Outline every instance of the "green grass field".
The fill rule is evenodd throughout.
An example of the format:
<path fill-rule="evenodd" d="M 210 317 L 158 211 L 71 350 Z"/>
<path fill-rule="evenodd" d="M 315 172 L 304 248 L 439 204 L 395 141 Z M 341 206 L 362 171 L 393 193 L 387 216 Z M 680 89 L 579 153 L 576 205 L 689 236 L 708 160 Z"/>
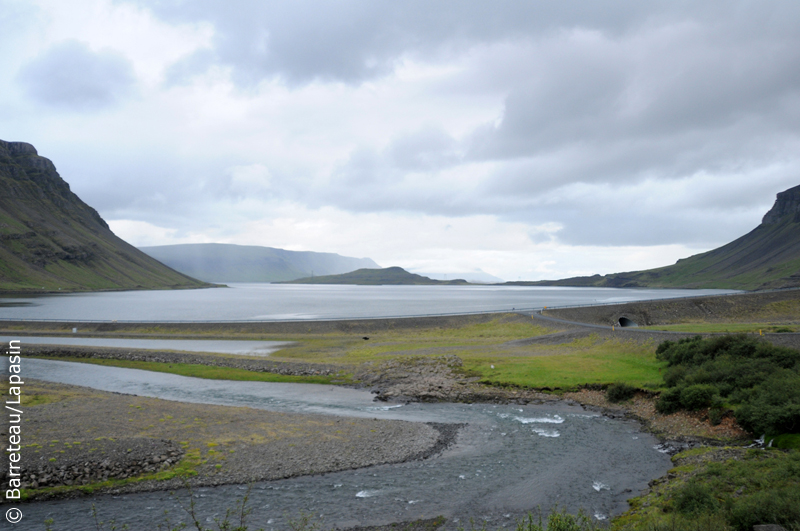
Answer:
<path fill-rule="evenodd" d="M 272 354 L 269 358 L 278 361 L 332 364 L 342 366 L 343 375 L 335 378 L 321 377 L 292 377 L 228 368 L 189 364 L 62 358 L 58 359 L 172 373 L 187 376 L 216 379 L 318 383 L 347 380 L 347 374 L 362 363 L 414 356 L 458 355 L 463 361 L 464 370 L 489 384 L 567 390 L 586 384 L 603 384 L 625 382 L 638 387 L 658 388 L 663 364 L 655 359 L 655 345 L 602 339 L 593 335 L 559 344 L 520 345 L 519 340 L 539 337 L 554 332 L 518 315 L 498 315 L 489 322 L 453 327 L 389 330 L 371 333 L 366 341 L 359 335 L 340 332 L 288 335 L 262 335 L 258 338 L 294 342 L 290 345 Z M 142 333 L 164 333 L 163 330 L 148 330 Z M 230 338 L 243 338 L 231 333 Z"/>

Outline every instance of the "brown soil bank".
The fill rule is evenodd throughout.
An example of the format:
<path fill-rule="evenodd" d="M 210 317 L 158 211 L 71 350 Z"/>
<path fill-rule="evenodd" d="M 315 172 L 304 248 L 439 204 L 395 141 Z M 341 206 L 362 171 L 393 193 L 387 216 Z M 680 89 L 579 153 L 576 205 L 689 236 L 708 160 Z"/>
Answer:
<path fill-rule="evenodd" d="M 800 322 L 800 289 L 790 289 L 778 291 L 745 293 L 730 295 L 634 302 L 611 305 L 554 309 L 548 309 L 541 312 L 544 316 L 590 324 L 610 327 L 619 323 L 621 318 L 629 320 L 639 326 L 661 325 L 700 322 L 713 323 L 751 322 L 794 323 Z"/>
<path fill-rule="evenodd" d="M 194 486 L 245 483 L 356 468 L 385 463 L 395 463 L 425 457 L 443 449 L 454 439 L 458 425 L 433 425 L 400 421 L 282 413 L 247 408 L 185 403 L 92 390 L 87 388 L 29 380 L 25 383 L 25 439 L 22 454 L 23 486 L 34 500 L 100 490 L 112 493 L 180 488 L 187 481 Z"/>

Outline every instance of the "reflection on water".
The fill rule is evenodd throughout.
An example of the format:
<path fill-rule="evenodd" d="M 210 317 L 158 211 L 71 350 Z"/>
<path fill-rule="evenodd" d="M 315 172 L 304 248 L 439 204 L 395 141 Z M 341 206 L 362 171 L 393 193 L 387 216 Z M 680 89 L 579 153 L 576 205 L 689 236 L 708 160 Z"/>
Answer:
<path fill-rule="evenodd" d="M 653 449 L 658 441 L 630 421 L 612 420 L 563 403 L 532 406 L 472 404 L 374 404 L 368 392 L 330 386 L 210 381 L 126 369 L 26 359 L 28 377 L 103 388 L 108 385 L 121 392 L 206 403 L 243 405 L 281 411 L 304 411 L 420 421 L 468 423 L 460 432 L 456 445 L 439 457 L 427 460 L 255 484 L 250 495 L 251 528 L 286 529 L 286 516 L 294 517 L 301 510 L 322 516 L 326 527 L 381 524 L 441 515 L 459 519 L 462 525 L 468 517 L 489 521 L 489 528 L 513 524 L 514 519 L 539 506 L 547 508 L 556 504 L 574 511 L 581 507 L 600 520 L 625 509 L 625 500 L 646 487 L 648 481 L 665 473 L 670 466 L 669 457 Z M 166 509 L 175 522 L 184 516 L 176 500 L 160 492 L 131 495 L 95 497 L 91 499 L 36 503 L 26 506 L 22 529 L 39 529 L 44 518 L 55 517 L 58 528 L 79 529 L 91 527 L 90 505 L 95 502 L 101 521 L 115 518 L 120 525 L 128 522 L 132 529 L 154 528 L 163 521 Z M 201 520 L 212 524 L 247 488 L 234 485 L 196 489 Z"/>

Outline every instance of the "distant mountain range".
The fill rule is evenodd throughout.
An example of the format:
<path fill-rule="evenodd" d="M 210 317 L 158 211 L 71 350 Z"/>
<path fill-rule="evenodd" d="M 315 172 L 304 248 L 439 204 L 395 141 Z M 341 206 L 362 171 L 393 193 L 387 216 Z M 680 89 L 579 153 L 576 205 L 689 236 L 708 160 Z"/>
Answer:
<path fill-rule="evenodd" d="M 505 281 L 498 277 L 485 272 L 478 268 L 471 271 L 443 273 L 418 272 L 417 274 L 428 277 L 435 280 L 440 280 L 463 279 L 470 283 L 489 284 L 502 283 Z"/>
<path fill-rule="evenodd" d="M 209 285 L 170 269 L 114 235 L 100 215 L 72 192 L 49 159 L 40 156 L 32 145 L 22 142 L 8 142 L 0 140 L 0 266 L 0 291 L 22 292 L 189 288 L 203 287 Z"/>
<path fill-rule="evenodd" d="M 114 235 L 96 211 L 78 198 L 59 175 L 51 161 L 39 155 L 32 144 L 0 141 L 0 249 L 0 292 L 20 292 L 190 288 L 210 286 L 205 282 L 279 282 L 355 284 L 467 284 L 463 279 L 444 281 L 410 273 L 398 267 L 382 269 L 370 258 L 350 258 L 331 253 L 301 252 L 264 247 L 223 244 L 191 244 L 135 248 Z M 649 270 L 532 282 L 508 282 L 507 285 L 558 286 L 757 289 L 800 287 L 800 185 L 778 194 L 774 205 L 753 231 L 720 248 L 680 260 L 674 265 Z"/>
<path fill-rule="evenodd" d="M 295 284 L 339 284 L 362 285 L 464 285 L 469 283 L 462 279 L 456 279 L 448 281 L 435 280 L 424 276 L 410 273 L 399 267 L 389 267 L 380 269 L 361 269 L 344 274 L 308 277 L 285 282 Z"/>
<path fill-rule="evenodd" d="M 330 275 L 344 273 L 363 268 L 377 268 L 381 267 L 369 258 L 353 258 L 331 253 L 292 251 L 269 247 L 226 244 L 179 244 L 175 245 L 141 247 L 140 250 L 170 267 L 190 276 L 210 282 L 278 282 L 320 275 Z"/>
<path fill-rule="evenodd" d="M 747 290 L 800 287 L 800 185 L 777 194 L 774 205 L 763 218 L 761 224 L 749 233 L 720 248 L 679 260 L 673 265 L 650 270 L 583 277 L 576 277 L 553 281 L 523 282 L 510 282 L 506 284 L 516 285 L 676 288 L 718 288 Z"/>

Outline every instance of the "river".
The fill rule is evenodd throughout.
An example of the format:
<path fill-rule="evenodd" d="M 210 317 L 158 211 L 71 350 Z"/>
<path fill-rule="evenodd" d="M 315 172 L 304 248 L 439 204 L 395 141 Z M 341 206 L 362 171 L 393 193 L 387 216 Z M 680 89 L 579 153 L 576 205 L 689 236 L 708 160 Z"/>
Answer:
<path fill-rule="evenodd" d="M 656 449 L 657 440 L 631 421 L 613 420 L 564 402 L 548 405 L 433 404 L 375 404 L 368 392 L 331 386 L 202 380 L 161 373 L 44 360 L 26 359 L 25 370 L 27 377 L 167 399 L 290 411 L 433 422 L 465 423 L 454 445 L 439 456 L 427 460 L 254 484 L 250 494 L 250 529 L 286 529 L 286 520 L 304 511 L 322 519 L 325 527 L 381 524 L 443 515 L 455 519 L 451 526 L 468 525 L 466 518 L 488 523 L 489 528 L 513 526 L 515 519 L 538 507 L 547 508 L 556 505 L 575 511 L 581 508 L 599 521 L 625 510 L 625 500 L 645 488 L 649 480 L 663 475 L 670 466 L 670 458 Z M 128 524 L 132 530 L 158 528 L 166 511 L 172 522 L 187 521 L 179 503 L 187 504 L 186 492 L 169 495 L 159 492 L 21 504 L 25 517 L 14 529 L 42 529 L 45 518 L 54 518 L 57 529 L 93 529 L 92 504 L 103 521 L 115 519 L 118 525 Z M 245 485 L 198 488 L 194 493 L 202 523 L 209 525 L 247 491 Z"/>

